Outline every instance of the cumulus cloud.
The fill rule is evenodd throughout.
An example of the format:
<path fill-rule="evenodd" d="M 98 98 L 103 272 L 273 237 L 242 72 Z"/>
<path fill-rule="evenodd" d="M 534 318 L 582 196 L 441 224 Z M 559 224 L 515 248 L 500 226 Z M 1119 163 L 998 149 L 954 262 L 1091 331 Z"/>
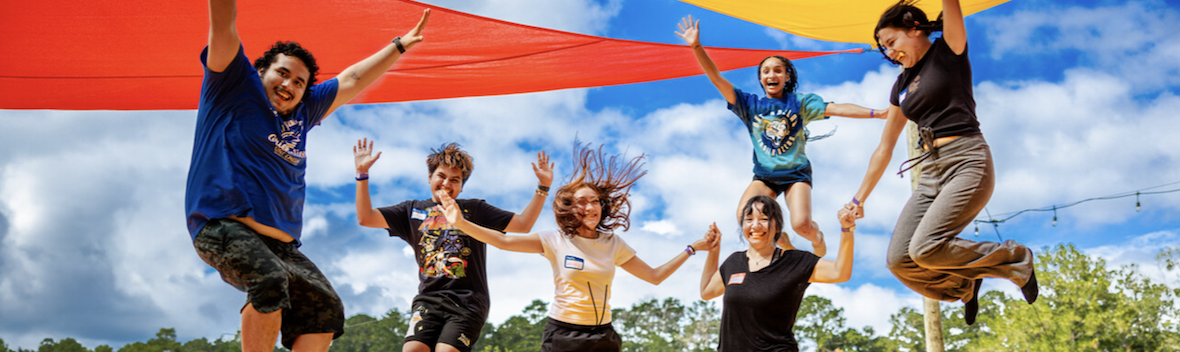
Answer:
<path fill-rule="evenodd" d="M 621 235 L 653 266 L 669 260 L 716 221 L 724 233 L 723 256 L 743 248 L 734 217 L 738 198 L 750 181 L 752 147 L 745 129 L 718 98 L 681 102 L 644 111 L 590 107 L 587 88 L 542 93 L 382 105 L 346 106 L 309 134 L 305 253 L 323 269 L 343 296 L 348 314 L 380 315 L 395 308 L 405 311 L 417 289 L 416 269 L 410 247 L 382 230 L 357 227 L 354 213 L 352 148 L 360 138 L 375 140 L 382 157 L 370 171 L 374 206 L 392 205 L 403 200 L 427 197 L 425 155 L 445 142 L 460 142 L 476 159 L 476 169 L 462 196 L 482 198 L 509 211 L 520 211 L 530 199 L 537 180 L 530 165 L 542 149 L 554 156 L 556 187 L 569 175 L 574 138 L 604 146 L 609 153 L 646 156 L 648 173 L 634 189 L 633 230 Z M 182 223 L 184 190 L 195 112 L 127 112 L 2 111 L 5 126 L 0 135 L 0 229 L 0 334 L 10 346 L 34 347 L 44 338 L 76 337 L 88 345 L 119 344 L 151 338 L 160 327 L 175 327 L 183 340 L 235 332 L 244 295 L 225 284 L 195 254 Z M 1093 61 L 1060 69 L 1061 80 L 995 81 L 976 75 L 978 115 L 997 162 L 998 182 L 989 209 L 998 214 L 1167 183 L 1180 178 L 1180 155 L 1170 143 L 1180 126 L 1171 115 L 1180 108 L 1176 90 L 1177 37 L 1159 30 L 1175 22 L 1175 11 L 1152 2 L 1136 2 L 1093 10 L 1072 8 L 1017 12 L 1009 16 L 973 16 L 990 29 L 982 35 L 995 43 L 991 55 L 1015 62 L 1060 50 L 1076 50 Z M 879 333 L 888 332 L 888 316 L 902 306 L 920 306 L 920 298 L 899 284 L 884 267 L 884 254 L 900 207 L 909 195 L 909 180 L 892 175 L 906 151 L 899 142 L 891 164 L 868 201 L 867 216 L 858 223 L 854 281 L 839 285 L 813 285 L 809 293 L 830 297 L 856 327 L 871 326 Z M 813 216 L 827 235 L 830 260 L 840 236 L 834 213 L 859 187 L 883 121 L 834 118 L 809 125 L 813 132 L 836 130 L 835 136 L 806 146 L 814 166 Z M 491 321 L 498 324 L 535 299 L 552 300 L 552 275 L 542 257 L 490 249 L 488 273 L 494 302 Z M 460 9 L 529 24 L 589 34 L 602 33 L 622 2 L 556 2 L 530 6 L 500 2 L 462 3 Z M 611 305 L 622 308 L 644 299 L 675 297 L 685 302 L 696 301 L 702 258 L 696 256 L 659 287 L 620 271 Z M 849 82 L 805 81 L 801 89 L 835 101 L 882 108 L 898 69 L 882 65 Z M 1144 248 L 1177 241 L 1173 229 L 1132 237 L 1110 236 L 1086 252 L 1106 258 L 1111 264 L 1136 263 L 1149 276 L 1154 265 Z M 1087 225 L 1121 224 L 1137 214 L 1129 207 L 1072 208 L 1059 214 L 1063 223 L 1083 231 Z M 1121 38 L 1121 21 L 1098 20 L 1101 11 L 1139 20 L 1138 27 Z M 1175 198 L 1144 198 L 1156 212 L 1176 212 Z M 1051 33 L 1050 39 L 1021 46 L 1018 38 L 1031 33 Z M 547 205 L 533 231 L 555 228 Z M 795 234 L 791 240 L 802 249 L 810 245 Z"/>

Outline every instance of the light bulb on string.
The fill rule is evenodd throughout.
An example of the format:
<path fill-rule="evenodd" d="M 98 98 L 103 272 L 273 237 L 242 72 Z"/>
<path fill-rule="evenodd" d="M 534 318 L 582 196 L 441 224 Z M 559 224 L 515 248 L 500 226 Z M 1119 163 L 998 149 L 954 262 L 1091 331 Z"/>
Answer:
<path fill-rule="evenodd" d="M 1136 192 L 1136 212 L 1141 212 L 1141 206 L 1139 198 L 1140 192 Z"/>
<path fill-rule="evenodd" d="M 979 231 L 978 224 L 975 224 L 974 232 L 974 236 L 978 237 L 979 235 Z"/>
<path fill-rule="evenodd" d="M 1052 226 L 1055 227 L 1057 226 L 1057 221 L 1056 206 L 1054 206 L 1053 209 L 1054 214 L 1052 222 Z"/>

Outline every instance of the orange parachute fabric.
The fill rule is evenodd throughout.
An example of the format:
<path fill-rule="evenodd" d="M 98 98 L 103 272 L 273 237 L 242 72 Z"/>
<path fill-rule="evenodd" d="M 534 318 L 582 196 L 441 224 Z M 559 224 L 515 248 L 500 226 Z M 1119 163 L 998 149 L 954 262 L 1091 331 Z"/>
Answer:
<path fill-rule="evenodd" d="M 700 7 L 758 24 L 782 30 L 799 36 L 828 41 L 869 44 L 876 47 L 873 31 L 881 15 L 891 6 L 897 3 L 897 0 L 702 0 L 680 0 Z M 1003 3 L 1010 0 L 960 0 L 960 6 L 965 16 L 973 14 Z M 936 19 L 943 8 L 940 0 L 922 0 L 915 5 L 922 9 L 931 20 Z"/>
<path fill-rule="evenodd" d="M 376 103 L 496 95 L 636 83 L 702 74 L 691 52 L 684 46 L 603 38 L 515 24 L 403 0 L 260 0 L 237 2 L 237 27 L 248 57 L 255 58 L 277 40 L 296 40 L 314 53 L 321 68 L 318 78 L 324 81 L 375 52 L 415 25 L 426 7 L 433 7 L 424 35 L 427 40 L 415 47 L 376 83 L 351 103 Z M 208 14 L 207 1 L 137 0 L 36 0 L 7 2 L 0 16 L 0 84 L 5 88 L 0 97 L 0 109 L 137 110 L 194 109 L 197 105 L 202 73 L 199 54 L 208 41 Z M 767 55 L 782 55 L 796 59 L 839 53 L 709 48 L 710 54 L 722 71 L 755 65 Z"/>

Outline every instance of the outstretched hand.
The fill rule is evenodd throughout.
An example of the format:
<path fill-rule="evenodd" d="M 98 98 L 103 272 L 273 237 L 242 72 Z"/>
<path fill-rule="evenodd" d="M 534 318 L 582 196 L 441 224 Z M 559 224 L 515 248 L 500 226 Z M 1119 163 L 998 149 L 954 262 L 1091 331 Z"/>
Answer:
<path fill-rule="evenodd" d="M 462 220 L 462 211 L 455 200 L 449 196 L 445 190 L 439 190 L 434 193 L 439 200 L 440 204 L 435 206 L 435 209 L 443 213 L 448 223 L 453 226 Z"/>
<path fill-rule="evenodd" d="M 357 172 L 367 173 L 369 169 L 381 155 L 381 152 L 378 152 L 374 155 L 372 154 L 374 141 L 369 141 L 365 138 L 358 141 L 357 145 L 353 147 L 354 157 Z"/>
<path fill-rule="evenodd" d="M 549 161 L 549 157 L 543 150 L 537 154 L 537 162 L 531 164 L 536 175 L 539 181 L 539 185 L 547 187 L 551 185 L 553 178 L 553 168 L 554 164 Z"/>
<path fill-rule="evenodd" d="M 700 46 L 699 37 L 699 19 L 694 22 L 690 14 L 687 18 L 682 18 L 682 22 L 678 24 L 679 31 L 675 33 L 682 38 L 689 46 L 694 48 Z"/>
<path fill-rule="evenodd" d="M 411 30 L 401 37 L 401 43 L 407 50 L 409 49 L 418 43 L 424 40 L 423 32 L 430 15 L 431 10 L 428 8 L 424 10 L 423 15 L 418 24 Z"/>

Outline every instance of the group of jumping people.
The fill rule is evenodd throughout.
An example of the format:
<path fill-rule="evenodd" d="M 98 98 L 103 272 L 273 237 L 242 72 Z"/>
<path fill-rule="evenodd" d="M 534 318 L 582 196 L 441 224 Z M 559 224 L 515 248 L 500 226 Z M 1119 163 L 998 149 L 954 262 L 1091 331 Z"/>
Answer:
<path fill-rule="evenodd" d="M 957 238 L 989 200 L 995 183 L 992 158 L 976 117 L 963 16 L 958 0 L 944 0 L 941 18 L 932 21 L 910 0 L 903 0 L 883 13 L 873 33 L 886 59 L 904 67 L 890 93 L 890 105 L 886 110 L 826 102 L 820 96 L 795 92 L 799 79 L 791 61 L 781 56 L 768 57 L 757 66 L 762 95 L 743 92 L 724 79 L 699 42 L 699 20 L 684 18 L 676 31 L 692 51 L 707 77 L 746 127 L 753 145 L 754 176 L 735 209 L 746 249 L 720 260 L 721 231 L 714 225 L 667 262 L 653 268 L 620 235 L 630 227 L 630 190 L 645 173 L 643 155 L 628 159 L 576 141 L 571 178 L 553 189 L 553 165 L 543 150 L 532 165 L 538 184 L 527 206 L 516 214 L 481 200 L 458 198 L 474 167 L 471 157 L 455 143 L 443 144 L 426 158 L 431 197 L 375 208 L 370 199 L 368 171 L 381 155 L 366 137 L 353 147 L 356 170 L 356 209 L 359 225 L 383 229 L 407 242 L 415 254 L 420 284 L 412 305 L 403 351 L 470 351 L 486 321 L 491 304 L 486 274 L 486 244 L 508 251 L 540 254 L 550 262 L 555 290 L 541 342 L 543 351 L 619 351 L 623 342 L 612 326 L 609 301 L 616 267 L 657 286 L 697 252 L 707 251 L 699 292 L 704 300 L 723 295 L 718 351 L 798 351 L 792 328 L 808 284 L 846 282 L 852 275 L 855 221 L 863 217 L 866 201 L 892 158 L 892 151 L 907 120 L 915 121 L 921 130 L 923 155 L 902 165 L 923 163 L 920 180 L 895 227 L 885 263 L 903 284 L 930 299 L 966 302 L 965 319 L 972 325 L 977 314 L 980 284 L 984 277 L 1006 278 L 1018 285 L 1030 305 L 1038 296 L 1031 249 L 1014 242 L 978 242 Z M 248 294 L 241 311 L 243 352 L 271 351 L 277 339 L 293 352 L 327 351 L 333 339 L 344 333 L 344 306 L 324 274 L 299 251 L 305 186 L 305 133 L 361 92 L 424 38 L 429 8 L 415 27 L 333 78 L 317 84 L 315 58 L 295 42 L 278 42 L 252 64 L 246 56 L 235 26 L 236 6 L 234 0 L 210 0 L 210 42 L 200 57 L 205 68 L 186 194 L 187 225 L 197 253 L 229 284 Z M 811 215 L 811 167 L 804 150 L 807 123 L 833 116 L 885 120 L 885 126 L 859 191 L 836 213 L 842 229 L 835 260 L 823 259 L 828 246 Z M 552 190 L 556 229 L 530 232 Z M 787 227 L 812 243 L 813 253 L 796 249 L 787 238 Z M 776 197 L 784 195 L 788 219 Z"/>

